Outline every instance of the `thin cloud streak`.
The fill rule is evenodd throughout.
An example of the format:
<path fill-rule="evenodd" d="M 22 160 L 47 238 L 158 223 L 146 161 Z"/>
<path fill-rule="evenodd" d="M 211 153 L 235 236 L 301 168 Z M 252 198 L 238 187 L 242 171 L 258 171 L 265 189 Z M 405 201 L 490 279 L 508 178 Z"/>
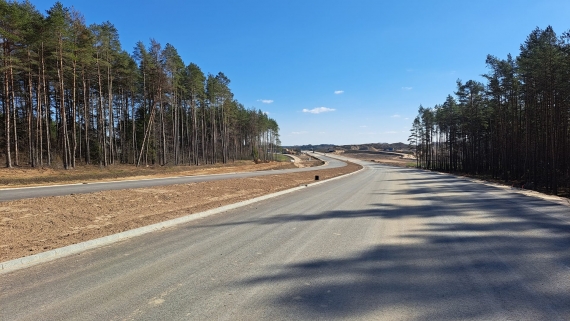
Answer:
<path fill-rule="evenodd" d="M 335 111 L 335 109 L 324 107 L 316 107 L 318 108 L 310 109 L 303 109 L 302 111 L 305 113 L 319 114 L 322 113 Z"/>

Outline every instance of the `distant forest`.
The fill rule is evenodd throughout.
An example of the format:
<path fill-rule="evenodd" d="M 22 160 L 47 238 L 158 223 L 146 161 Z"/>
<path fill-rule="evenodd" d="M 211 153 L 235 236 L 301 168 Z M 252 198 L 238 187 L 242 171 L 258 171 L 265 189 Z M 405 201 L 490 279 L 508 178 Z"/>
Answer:
<path fill-rule="evenodd" d="M 464 82 L 457 80 L 457 91 L 447 97 L 444 102 L 431 108 L 419 107 L 418 115 L 414 120 L 409 141 L 418 156 L 418 167 L 434 170 L 492 176 L 497 179 L 524 185 L 528 188 L 544 190 L 556 194 L 563 188 L 567 192 L 570 184 L 570 31 L 558 37 L 551 26 L 543 30 L 538 28 L 532 31 L 520 48 L 520 54 L 514 59 L 510 54 L 505 60 L 489 55 L 486 60 L 488 71 L 484 76 L 486 84 L 471 80 Z"/>
<path fill-rule="evenodd" d="M 80 164 L 99 164 L 105 166 L 117 163 L 167 165 L 216 163 L 248 158 L 265 160 L 272 157 L 274 148 L 280 144 L 277 123 L 259 110 L 247 109 L 235 99 L 229 87 L 230 79 L 222 73 L 205 75 L 194 62 L 186 65 L 172 44 L 162 45 L 154 39 L 147 45 L 137 42 L 132 53 L 122 50 L 117 29 L 109 22 L 87 26 L 82 14 L 57 2 L 43 15 L 28 1 L 24 2 L 0 0 L 0 66 L 1 104 L 0 141 L 6 166 L 43 166 L 58 165 L 68 169 Z"/>

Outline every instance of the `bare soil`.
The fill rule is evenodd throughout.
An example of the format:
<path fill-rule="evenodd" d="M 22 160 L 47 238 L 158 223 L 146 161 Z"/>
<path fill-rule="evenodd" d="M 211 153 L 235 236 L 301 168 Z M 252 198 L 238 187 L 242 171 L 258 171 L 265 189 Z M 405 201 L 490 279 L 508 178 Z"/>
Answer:
<path fill-rule="evenodd" d="M 319 166 L 325 163 L 321 160 L 307 154 L 301 154 L 295 156 L 298 161 L 294 162 L 296 166 L 301 168 L 304 167 L 308 167 Z"/>
<path fill-rule="evenodd" d="M 6 261 L 89 240 L 195 213 L 313 182 L 316 174 L 322 180 L 360 170 L 360 165 L 349 163 L 346 167 L 289 174 L 270 175 L 252 178 L 237 179 L 115 191 L 107 191 L 94 193 L 20 200 L 0 203 L 0 262 Z M 200 169 L 200 174 L 218 173 L 217 170 Z M 291 166 L 291 163 L 270 164 L 266 166 Z M 258 164 L 248 170 L 259 170 L 263 164 Z M 172 176 L 172 172 L 166 172 L 164 176 Z M 242 172 L 245 167 L 238 167 Z M 228 172 L 227 168 L 220 171 Z M 1 175 L 6 171 L 0 171 Z"/>
<path fill-rule="evenodd" d="M 136 167 L 132 165 L 126 165 L 118 164 L 106 167 L 101 167 L 93 165 L 84 165 L 68 170 L 50 167 L 36 168 L 25 167 L 5 168 L 0 168 L 0 188 L 56 184 L 62 184 L 86 182 L 134 179 L 157 177 L 185 176 L 204 175 L 239 172 L 246 172 L 276 169 L 296 168 L 296 165 L 290 162 L 273 162 L 256 164 L 252 161 L 241 160 L 232 163 L 194 166 L 162 166 Z"/>
<path fill-rule="evenodd" d="M 361 152 L 357 152 L 345 153 L 341 154 L 346 157 L 350 157 L 356 159 L 370 161 L 382 164 L 403 167 L 415 167 L 416 163 L 416 159 L 410 156 L 405 158 L 401 156 L 395 155 L 386 154 L 366 153 L 366 151 Z"/>

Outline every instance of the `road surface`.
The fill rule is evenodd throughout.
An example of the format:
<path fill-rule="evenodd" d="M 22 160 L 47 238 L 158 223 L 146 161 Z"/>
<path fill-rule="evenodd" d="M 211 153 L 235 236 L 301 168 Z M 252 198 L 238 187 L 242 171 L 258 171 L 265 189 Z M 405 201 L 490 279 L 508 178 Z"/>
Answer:
<path fill-rule="evenodd" d="M 363 171 L 347 177 L 173 228 L 0 276 L 0 320 L 547 320 L 570 320 L 570 207 L 445 175 L 368 163 Z"/>
<path fill-rule="evenodd" d="M 316 170 L 335 168 L 345 166 L 346 163 L 325 156 L 317 155 L 328 163 L 317 167 L 299 168 L 276 170 L 222 174 L 193 176 L 183 176 L 164 178 L 157 178 L 137 180 L 131 180 L 107 182 L 98 182 L 82 184 L 71 184 L 51 186 L 46 186 L 15 188 L 0 189 L 0 202 L 29 198 L 45 197 L 87 193 L 110 190 L 116 190 L 180 184 L 184 184 L 219 180 L 262 176 Z"/>

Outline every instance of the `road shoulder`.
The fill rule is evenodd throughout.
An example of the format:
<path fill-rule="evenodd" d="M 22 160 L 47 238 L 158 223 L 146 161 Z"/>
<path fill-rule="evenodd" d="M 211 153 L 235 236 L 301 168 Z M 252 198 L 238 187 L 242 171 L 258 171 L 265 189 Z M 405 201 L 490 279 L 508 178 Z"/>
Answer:
<path fill-rule="evenodd" d="M 230 209 L 298 190 L 315 183 L 315 176 L 319 175 L 319 182 L 352 173 L 361 169 L 360 165 L 350 163 L 344 167 L 303 172 L 237 179 L 115 191 L 106 191 L 87 194 L 50 197 L 4 202 L 0 208 L 0 222 L 1 240 L 0 257 L 1 273 L 51 260 L 115 242 L 128 238 L 190 221 L 204 216 L 223 212 Z"/>

